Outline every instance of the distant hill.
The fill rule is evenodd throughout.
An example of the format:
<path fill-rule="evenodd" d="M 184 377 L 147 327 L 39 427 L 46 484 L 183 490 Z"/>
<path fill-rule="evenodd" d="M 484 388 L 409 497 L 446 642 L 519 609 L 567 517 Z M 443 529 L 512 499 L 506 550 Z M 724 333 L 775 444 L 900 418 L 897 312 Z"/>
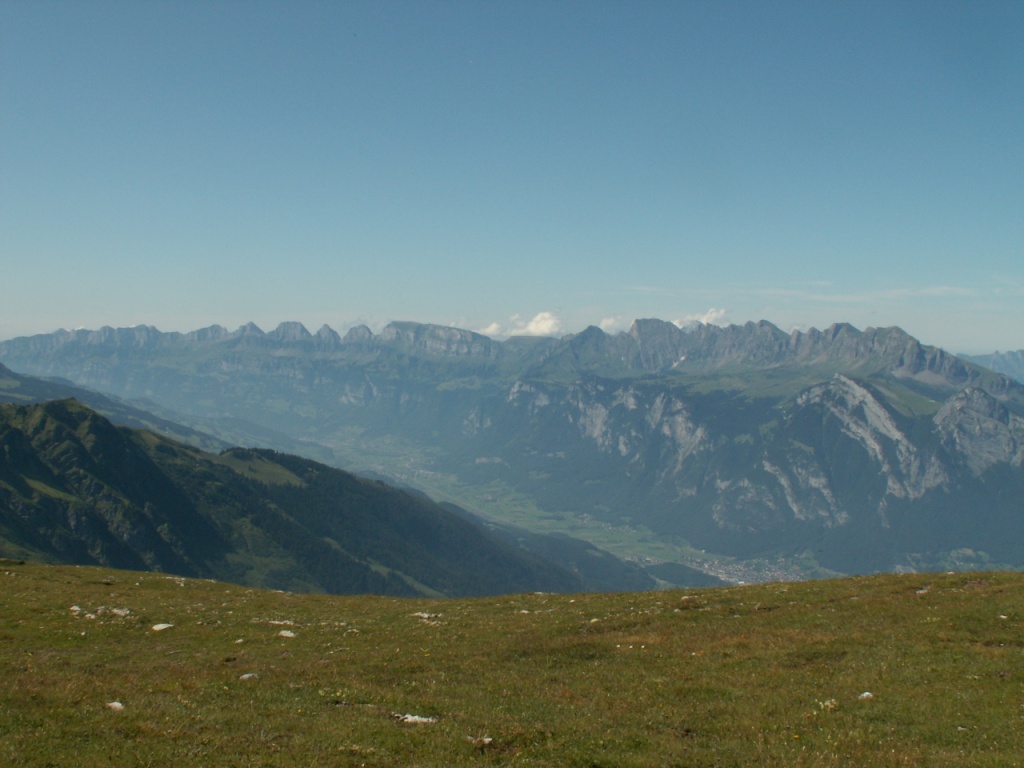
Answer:
<path fill-rule="evenodd" d="M 30 404 L 62 399 L 74 399 L 112 420 L 119 425 L 151 430 L 172 438 L 206 450 L 221 451 L 232 445 L 202 431 L 190 428 L 170 419 L 162 418 L 147 410 L 119 399 L 60 379 L 46 379 L 18 374 L 0 364 L 0 403 Z"/>
<path fill-rule="evenodd" d="M 424 499 L 305 459 L 265 450 L 234 449 L 214 455 L 145 431 L 118 427 L 77 401 L 67 400 L 26 406 L 0 405 L 0 554 L 58 563 L 94 564 L 215 578 L 251 585 L 291 590 L 406 595 L 475 595 L 528 591 L 582 591 L 580 578 L 524 550 L 506 545 L 473 524 Z"/>
<path fill-rule="evenodd" d="M 960 356 L 964 359 L 1010 377 L 1019 382 L 1024 382 L 1024 350 L 1017 350 L 1008 352 L 996 352 L 986 355 Z"/>
<path fill-rule="evenodd" d="M 184 335 L 148 327 L 55 333 L 0 342 L 0 361 L 27 374 L 61 377 L 133 401 L 146 401 L 187 417 L 189 426 L 223 437 L 229 424 L 238 443 L 278 448 L 274 435 L 285 435 L 298 447 L 330 452 L 331 461 L 354 471 L 373 471 L 498 523 L 542 533 L 562 531 L 649 567 L 659 579 L 682 577 L 690 567 L 715 577 L 745 581 L 881 571 L 1024 568 L 1024 384 L 917 340 L 897 327 L 858 329 L 844 323 L 790 334 L 767 322 L 684 328 L 656 319 L 638 319 L 627 333 L 608 334 L 595 327 L 562 338 L 494 340 L 463 329 L 395 322 L 375 334 L 363 326 L 341 335 L 326 326 L 312 334 L 299 323 L 284 323 L 268 333 L 251 324 L 233 331 L 216 326 Z"/>

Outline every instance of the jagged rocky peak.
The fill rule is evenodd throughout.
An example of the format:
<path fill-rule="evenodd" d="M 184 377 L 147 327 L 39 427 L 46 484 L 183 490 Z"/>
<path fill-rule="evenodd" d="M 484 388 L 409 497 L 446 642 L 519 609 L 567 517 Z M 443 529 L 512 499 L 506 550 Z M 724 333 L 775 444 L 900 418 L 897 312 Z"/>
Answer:
<path fill-rule="evenodd" d="M 286 342 L 299 342 L 312 340 L 312 336 L 301 322 L 293 321 L 287 321 L 279 324 L 275 330 L 267 334 L 267 337 L 276 340 Z"/>
<path fill-rule="evenodd" d="M 230 331 L 222 325 L 216 324 L 204 328 L 193 331 L 185 335 L 185 339 L 198 342 L 215 341 L 221 340 L 230 336 Z"/>
<path fill-rule="evenodd" d="M 834 323 L 823 330 L 812 327 L 803 332 L 799 329 L 793 329 L 790 334 L 789 347 L 799 354 L 805 354 L 819 352 L 836 344 L 853 343 L 863 335 L 861 331 L 849 323 Z"/>
<path fill-rule="evenodd" d="M 373 332 L 365 324 L 352 327 L 348 330 L 342 341 L 347 344 L 358 343 L 366 343 L 371 341 L 375 338 Z"/>
<path fill-rule="evenodd" d="M 686 339 L 687 332 L 670 322 L 651 318 L 634 320 L 628 335 L 634 339 L 638 347 L 639 365 L 643 370 L 666 370 L 681 364 L 687 358 Z"/>
<path fill-rule="evenodd" d="M 104 326 L 95 331 L 75 332 L 74 336 L 86 344 L 99 346 L 104 345 L 121 347 L 125 346 L 132 347 L 142 347 L 159 338 L 163 335 L 156 327 L 144 325 L 139 325 L 134 327 L 116 328 L 109 326 Z"/>
<path fill-rule="evenodd" d="M 741 326 L 731 325 L 724 327 L 703 324 L 694 328 L 689 339 L 690 357 L 706 361 L 716 367 L 734 364 L 772 365 L 784 360 L 789 353 L 789 336 L 770 322 L 763 320 L 756 323 L 750 321 Z"/>
<path fill-rule="evenodd" d="M 77 330 L 73 332 L 60 332 L 51 336 L 51 344 L 55 347 L 67 345 L 78 345 L 90 347 L 108 347 L 120 350 L 145 350 L 157 347 L 167 338 L 179 338 L 180 334 L 174 333 L 166 334 L 159 331 L 156 327 L 147 325 L 115 328 L 110 326 L 104 326 L 97 330 Z"/>
<path fill-rule="evenodd" d="M 986 419 L 997 421 L 1004 424 L 1009 423 L 1010 413 L 1000 401 L 983 389 L 977 387 L 969 386 L 957 393 L 946 401 L 936 414 L 934 418 L 936 424 L 943 424 L 955 419 L 960 415 L 969 412 Z"/>
<path fill-rule="evenodd" d="M 625 334 L 611 336 L 598 327 L 591 325 L 579 333 L 562 338 L 573 357 L 582 365 L 601 368 L 609 363 L 616 365 L 629 362 L 635 355 L 636 344 L 633 338 Z"/>
<path fill-rule="evenodd" d="M 885 331 L 898 331 L 886 339 L 887 343 L 880 343 L 876 346 L 883 358 L 892 361 L 892 373 L 899 377 L 906 377 L 930 384 L 949 384 L 961 386 L 978 381 L 981 377 L 980 370 L 939 348 L 923 345 L 919 341 L 897 329 L 881 329 Z"/>
<path fill-rule="evenodd" d="M 134 346 L 144 346 L 151 341 L 160 338 L 165 335 L 154 326 L 141 324 L 130 328 L 124 329 L 119 329 L 120 337 Z"/>
<path fill-rule="evenodd" d="M 831 324 L 822 334 L 829 340 L 833 341 L 844 336 L 860 337 L 861 331 L 851 324 L 844 322 L 840 322 Z"/>
<path fill-rule="evenodd" d="M 324 324 L 315 335 L 316 342 L 322 346 L 333 347 L 339 345 L 342 340 L 339 334 L 328 325 Z"/>
<path fill-rule="evenodd" d="M 654 318 L 646 318 L 644 319 L 635 319 L 630 328 L 628 334 L 634 338 L 642 346 L 650 346 L 665 343 L 677 344 L 681 338 L 686 332 L 674 323 Z"/>
<path fill-rule="evenodd" d="M 582 331 L 578 333 L 565 336 L 562 340 L 569 341 L 572 346 L 602 345 L 608 340 L 609 336 L 603 330 L 596 326 L 590 325 Z"/>
<path fill-rule="evenodd" d="M 250 321 L 236 330 L 233 335 L 237 337 L 264 337 L 265 333 L 253 322 Z"/>
<path fill-rule="evenodd" d="M 492 357 L 499 353 L 500 346 L 487 337 L 471 331 L 445 326 L 395 321 L 385 327 L 377 337 L 380 343 L 416 350 L 436 355 L 454 356 Z"/>

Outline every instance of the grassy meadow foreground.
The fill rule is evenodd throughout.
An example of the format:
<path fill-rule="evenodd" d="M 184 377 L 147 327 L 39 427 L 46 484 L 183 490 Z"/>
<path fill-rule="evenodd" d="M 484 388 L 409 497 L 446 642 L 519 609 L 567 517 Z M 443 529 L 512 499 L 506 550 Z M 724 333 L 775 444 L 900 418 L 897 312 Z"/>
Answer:
<path fill-rule="evenodd" d="M 15 766 L 112 765 L 359 766 L 531 765 L 536 766 L 1005 766 L 1019 764 L 1024 749 L 1024 576 L 1015 573 L 892 576 L 638 594 L 524 595 L 466 600 L 440 600 L 298 595 L 155 574 L 1 561 L 0 566 L 0 764 Z"/>

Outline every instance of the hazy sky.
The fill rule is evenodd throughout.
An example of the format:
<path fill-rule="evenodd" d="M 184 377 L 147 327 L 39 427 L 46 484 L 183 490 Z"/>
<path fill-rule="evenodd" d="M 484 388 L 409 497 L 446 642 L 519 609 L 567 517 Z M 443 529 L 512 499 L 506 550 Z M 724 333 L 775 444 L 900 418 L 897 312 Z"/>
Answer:
<path fill-rule="evenodd" d="M 859 327 L 899 325 L 925 342 L 968 353 L 1024 348 L 1024 3 L 970 0 L 807 2 L 478 1 L 334 2 L 0 0 L 0 339 L 67 328 L 151 324 L 169 332 L 254 321 L 268 331 L 285 319 L 337 329 L 401 319 L 450 324 L 498 335 L 529 330 L 557 335 L 595 324 L 615 331 L 639 316 L 724 323 L 768 319 L 786 330 L 848 321 Z"/>

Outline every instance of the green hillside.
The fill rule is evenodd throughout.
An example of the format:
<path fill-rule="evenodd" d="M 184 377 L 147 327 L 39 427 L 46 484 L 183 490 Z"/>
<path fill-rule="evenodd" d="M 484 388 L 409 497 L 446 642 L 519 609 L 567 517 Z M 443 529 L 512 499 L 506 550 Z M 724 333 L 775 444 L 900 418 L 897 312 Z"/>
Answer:
<path fill-rule="evenodd" d="M 265 450 L 232 449 L 215 455 L 146 431 L 118 427 L 77 401 L 64 400 L 29 406 L 0 405 L 0 554 L 49 562 L 88 564 L 215 578 L 255 586 L 314 592 L 455 596 L 535 590 L 578 591 L 585 587 L 577 576 L 523 549 L 497 541 L 479 526 L 445 510 L 428 500 L 309 460 Z"/>
<path fill-rule="evenodd" d="M 932 766 L 1015 766 L 1024 752 L 1024 576 L 1017 574 L 907 575 L 668 592 L 568 595 L 534 594 L 459 600 L 334 597 L 263 591 L 208 581 L 86 567 L 60 567 L 0 561 L 0 763 L 11 766 L 91 765 L 344 766 Z"/>

